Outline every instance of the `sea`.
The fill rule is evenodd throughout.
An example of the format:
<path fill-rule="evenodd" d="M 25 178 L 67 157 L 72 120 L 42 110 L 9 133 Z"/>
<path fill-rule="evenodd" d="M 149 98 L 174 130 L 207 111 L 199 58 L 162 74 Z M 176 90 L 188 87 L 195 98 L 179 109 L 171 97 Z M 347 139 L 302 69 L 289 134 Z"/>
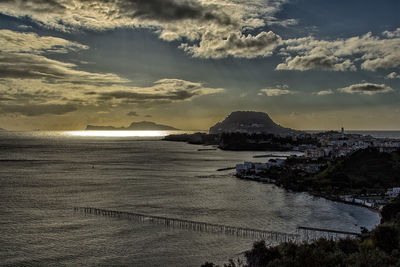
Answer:
<path fill-rule="evenodd" d="M 250 249 L 255 240 L 249 237 L 241 237 L 171 228 L 153 224 L 136 222 L 128 219 L 90 215 L 74 212 L 74 207 L 93 207 L 244 227 L 294 233 L 297 226 L 306 226 L 358 232 L 361 226 L 371 229 L 379 223 L 380 219 L 377 213 L 365 208 L 334 202 L 304 193 L 288 192 L 274 185 L 236 179 L 232 170 L 216 171 L 246 161 L 265 161 L 269 159 L 252 157 L 266 153 L 205 150 L 214 148 L 175 142 L 168 142 L 161 139 L 169 132 L 113 132 L 0 132 L 0 265 L 9 266 L 199 266 L 207 261 L 220 264 L 243 256 L 243 252 Z"/>

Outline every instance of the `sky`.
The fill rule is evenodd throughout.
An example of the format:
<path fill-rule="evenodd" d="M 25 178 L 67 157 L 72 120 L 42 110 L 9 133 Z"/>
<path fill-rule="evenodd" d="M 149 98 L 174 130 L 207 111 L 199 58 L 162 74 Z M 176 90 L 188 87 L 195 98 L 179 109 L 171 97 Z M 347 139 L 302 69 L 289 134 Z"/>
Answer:
<path fill-rule="evenodd" d="M 237 110 L 250 110 L 266 112 L 277 124 L 301 130 L 325 130 L 345 128 L 359 130 L 400 130 L 400 0 L 348 0 L 344 1 L 298 0 L 44 0 L 0 0 L 0 128 L 11 130 L 82 130 L 87 124 L 98 125 L 127 126 L 134 121 L 151 121 L 187 130 L 203 130 L 222 120 L 230 113 Z"/>

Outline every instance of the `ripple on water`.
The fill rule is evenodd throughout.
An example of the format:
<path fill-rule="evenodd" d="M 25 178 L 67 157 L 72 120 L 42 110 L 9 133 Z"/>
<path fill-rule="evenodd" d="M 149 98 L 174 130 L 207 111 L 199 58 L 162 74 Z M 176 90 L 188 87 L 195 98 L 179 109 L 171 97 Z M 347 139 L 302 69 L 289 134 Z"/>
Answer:
<path fill-rule="evenodd" d="M 321 227 L 355 231 L 362 225 L 371 228 L 379 222 L 379 216 L 369 210 L 316 198 L 304 193 L 298 194 L 286 192 L 276 186 L 237 179 L 215 170 L 253 159 L 257 152 L 198 151 L 198 146 L 157 140 L 145 141 L 133 138 L 101 138 L 79 137 L 50 134 L 44 135 L 14 134 L 8 133 L 0 139 L 0 206 L 2 242 L 0 253 L 1 263 L 15 265 L 121 265 L 150 266 L 186 266 L 199 265 L 207 261 L 222 262 L 251 247 L 252 239 L 174 229 L 148 224 L 138 224 L 128 220 L 78 214 L 72 211 L 72 206 L 90 206 L 231 225 L 291 232 L 299 225 Z"/>

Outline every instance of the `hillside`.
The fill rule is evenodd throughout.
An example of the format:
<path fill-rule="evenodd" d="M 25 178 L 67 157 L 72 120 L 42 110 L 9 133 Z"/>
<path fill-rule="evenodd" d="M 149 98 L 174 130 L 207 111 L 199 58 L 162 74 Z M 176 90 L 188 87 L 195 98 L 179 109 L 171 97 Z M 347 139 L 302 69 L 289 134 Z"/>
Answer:
<path fill-rule="evenodd" d="M 351 191 L 362 189 L 384 189 L 400 185 L 400 153 L 399 151 L 391 153 L 381 153 L 376 149 L 371 148 L 357 151 L 347 157 L 339 159 L 328 164 L 328 167 L 313 177 L 308 178 L 304 180 L 304 185 L 312 188 L 316 190 L 328 190 Z"/>
<path fill-rule="evenodd" d="M 233 133 L 238 132 L 251 134 L 255 133 L 272 134 L 287 134 L 300 132 L 289 128 L 285 128 L 275 123 L 267 114 L 262 112 L 248 111 L 236 111 L 227 116 L 223 121 L 216 124 L 209 129 L 209 134 Z"/>
<path fill-rule="evenodd" d="M 286 161 L 286 165 L 282 167 L 275 167 L 271 168 L 262 175 L 268 178 L 272 178 L 276 180 L 278 185 L 284 188 L 296 191 L 306 191 L 313 194 L 336 199 L 338 195 L 344 195 L 348 194 L 355 195 L 361 195 L 367 193 L 384 193 L 389 188 L 400 187 L 400 151 L 389 153 L 381 153 L 377 148 L 370 148 L 357 151 L 345 157 L 338 158 L 331 161 L 322 160 L 318 164 L 325 164 L 321 171 L 315 174 L 305 174 L 295 168 L 290 167 L 300 160 L 297 158 L 290 158 Z"/>

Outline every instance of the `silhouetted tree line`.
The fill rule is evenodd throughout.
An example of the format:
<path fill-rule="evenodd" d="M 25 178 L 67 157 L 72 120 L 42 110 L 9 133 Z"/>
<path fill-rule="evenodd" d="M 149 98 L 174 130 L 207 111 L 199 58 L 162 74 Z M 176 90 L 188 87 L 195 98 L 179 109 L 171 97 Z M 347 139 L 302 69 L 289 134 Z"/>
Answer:
<path fill-rule="evenodd" d="M 284 151 L 291 150 L 293 146 L 297 146 L 301 144 L 309 144 L 318 145 L 318 140 L 310 136 L 306 138 L 299 139 L 288 136 L 284 137 L 272 134 L 261 134 L 233 133 L 222 133 L 220 137 L 219 148 L 229 150 L 245 150 L 262 151 L 266 150 L 273 151 Z"/>
<path fill-rule="evenodd" d="M 319 145 L 318 140 L 310 135 L 305 135 L 300 138 L 293 138 L 289 136 L 282 137 L 274 134 L 251 134 L 235 132 L 236 133 L 208 134 L 204 133 L 184 134 L 168 135 L 163 139 L 167 141 L 174 141 L 187 142 L 191 144 L 218 145 L 219 148 L 225 150 L 238 150 L 261 151 L 286 151 L 290 150 L 295 146 L 303 144 L 308 144 Z"/>

